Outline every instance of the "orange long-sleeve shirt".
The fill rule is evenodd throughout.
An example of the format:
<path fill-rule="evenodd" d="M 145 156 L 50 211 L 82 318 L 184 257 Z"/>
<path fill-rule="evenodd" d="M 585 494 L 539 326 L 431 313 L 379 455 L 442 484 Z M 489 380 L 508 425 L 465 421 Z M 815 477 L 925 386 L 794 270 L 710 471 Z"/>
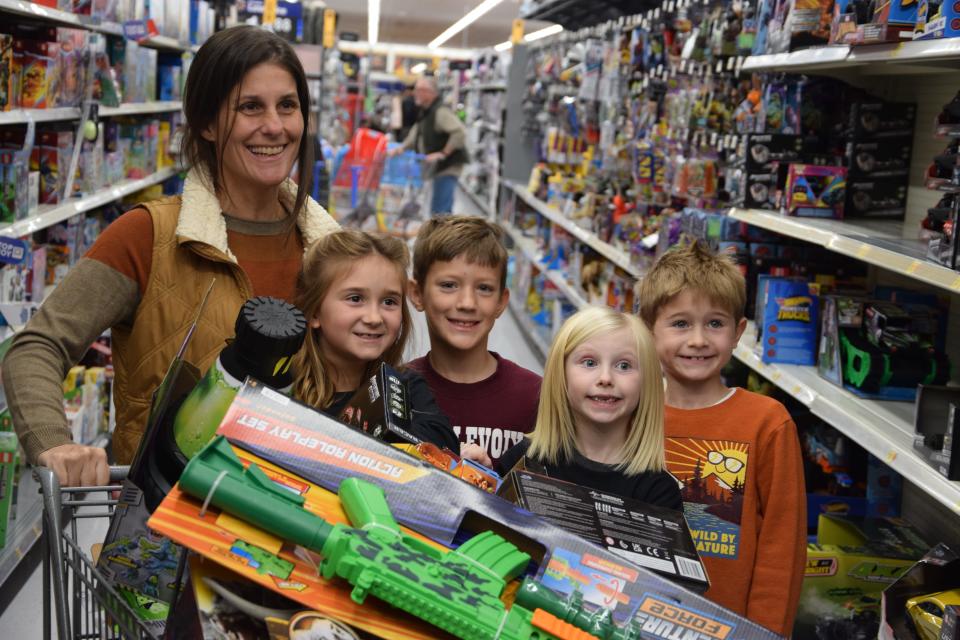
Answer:
<path fill-rule="evenodd" d="M 706 595 L 709 599 L 782 635 L 790 636 L 797 608 L 806 556 L 806 507 L 803 468 L 796 426 L 780 402 L 739 388 L 732 396 L 715 406 L 687 411 L 667 406 L 665 418 L 667 468 L 684 484 L 682 491 L 687 521 L 712 583 Z"/>

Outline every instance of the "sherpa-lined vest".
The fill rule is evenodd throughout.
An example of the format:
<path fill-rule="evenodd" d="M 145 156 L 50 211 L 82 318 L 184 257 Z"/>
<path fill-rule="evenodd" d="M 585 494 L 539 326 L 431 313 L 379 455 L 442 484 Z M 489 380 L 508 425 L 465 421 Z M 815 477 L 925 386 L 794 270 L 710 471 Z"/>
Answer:
<path fill-rule="evenodd" d="M 187 334 L 211 281 L 216 280 L 184 358 L 203 372 L 210 367 L 225 344 L 225 339 L 233 335 L 236 317 L 243 303 L 253 295 L 252 286 L 243 270 L 220 251 L 203 243 L 178 240 L 177 231 L 181 200 L 178 196 L 165 198 L 141 205 L 148 210 L 153 221 L 154 243 L 149 280 L 131 325 L 113 328 L 115 383 L 116 428 L 113 438 L 113 451 L 118 464 L 128 464 L 135 454 L 146 425 L 153 392 L 158 387 Z"/>

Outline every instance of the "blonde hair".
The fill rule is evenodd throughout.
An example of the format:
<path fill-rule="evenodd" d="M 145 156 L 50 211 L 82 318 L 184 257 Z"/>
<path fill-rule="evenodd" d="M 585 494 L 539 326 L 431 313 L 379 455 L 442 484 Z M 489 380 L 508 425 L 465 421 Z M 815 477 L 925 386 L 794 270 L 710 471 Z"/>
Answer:
<path fill-rule="evenodd" d="M 744 317 L 746 298 L 746 285 L 743 275 L 729 256 L 714 253 L 698 240 L 687 246 L 674 248 L 661 256 L 637 287 L 639 300 L 639 314 L 648 327 L 653 327 L 660 309 L 685 290 L 689 290 L 707 297 L 710 301 L 731 313 L 736 323 Z"/>
<path fill-rule="evenodd" d="M 414 248 L 413 269 L 413 277 L 421 287 L 425 287 L 427 275 L 431 266 L 438 261 L 451 261 L 463 254 L 468 263 L 499 269 L 501 293 L 506 287 L 506 268 L 508 257 L 504 244 L 505 232 L 501 226 L 478 216 L 444 216 L 431 219 L 424 223 L 418 232 Z"/>
<path fill-rule="evenodd" d="M 401 309 L 402 324 L 397 341 L 384 352 L 379 359 L 368 364 L 365 378 L 373 375 L 376 368 L 384 362 L 392 366 L 400 364 L 412 325 L 409 309 L 406 303 L 407 273 L 409 258 L 405 244 L 398 239 L 380 234 L 373 234 L 353 229 L 343 229 L 325 236 L 315 242 L 306 252 L 298 278 L 295 303 L 309 320 L 317 315 L 324 300 L 334 283 L 342 278 L 358 260 L 371 256 L 381 256 L 396 267 L 403 294 Z M 295 357 L 293 364 L 295 372 L 294 397 L 319 409 L 329 405 L 335 392 L 335 385 L 329 371 L 331 366 L 324 355 L 320 341 L 323 327 L 310 329 L 301 349 Z"/>
<path fill-rule="evenodd" d="M 664 393 L 660 365 L 650 332 L 637 317 L 608 308 L 596 306 L 586 308 L 574 314 L 564 323 L 555 337 L 546 361 L 535 428 L 530 437 L 531 443 L 527 455 L 556 464 L 562 459 L 571 460 L 576 446 L 576 426 L 567 394 L 566 361 L 571 352 L 584 342 L 598 335 L 629 328 L 634 339 L 642 385 L 639 404 L 631 417 L 622 456 L 616 468 L 630 476 L 649 471 L 664 471 L 665 467 L 663 418 L 664 414 Z"/>

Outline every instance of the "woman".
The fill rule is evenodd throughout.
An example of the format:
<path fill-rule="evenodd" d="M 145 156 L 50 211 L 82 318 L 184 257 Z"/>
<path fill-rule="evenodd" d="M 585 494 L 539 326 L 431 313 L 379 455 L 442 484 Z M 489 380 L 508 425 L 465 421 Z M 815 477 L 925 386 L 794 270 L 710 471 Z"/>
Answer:
<path fill-rule="evenodd" d="M 303 131 L 309 112 L 309 93 L 303 69 L 292 47 L 273 33 L 245 25 L 217 33 L 202 46 L 190 68 L 185 89 L 183 150 L 190 167 L 182 195 L 145 203 L 120 217 L 104 232 L 15 339 L 3 363 L 3 381 L 14 424 L 29 461 L 53 468 L 64 486 L 105 484 L 109 474 L 104 450 L 73 443 L 62 406 L 62 381 L 68 369 L 106 328 L 112 328 L 116 419 L 113 449 L 117 463 L 130 463 L 145 428 L 151 397 L 180 346 L 212 281 L 212 290 L 184 359 L 206 370 L 232 334 L 236 316 L 245 299 L 262 294 L 292 300 L 304 247 L 339 226 L 308 194 L 312 146 Z M 299 185 L 287 178 L 298 162 Z"/>

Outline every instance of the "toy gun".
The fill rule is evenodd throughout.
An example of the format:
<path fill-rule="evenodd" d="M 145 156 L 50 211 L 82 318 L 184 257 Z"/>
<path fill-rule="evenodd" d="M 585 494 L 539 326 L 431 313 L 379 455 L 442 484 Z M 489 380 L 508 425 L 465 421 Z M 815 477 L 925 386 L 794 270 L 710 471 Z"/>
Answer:
<path fill-rule="evenodd" d="M 499 598 L 507 583 L 525 571 L 531 557 L 489 530 L 474 537 L 454 551 L 442 551 L 402 532 L 391 514 L 384 493 L 377 485 L 354 478 L 342 481 L 338 493 L 346 513 L 354 527 L 331 524 L 303 508 L 304 498 L 274 484 L 254 463 L 245 468 L 224 437 L 218 436 L 188 463 L 179 481 L 180 490 L 270 533 L 323 555 L 320 572 L 326 580 L 338 576 L 354 586 L 350 597 L 360 605 L 369 594 L 463 640 L 640 640 L 642 627 L 634 621 L 625 627 L 615 626 L 610 610 L 585 611 L 580 593 L 576 591 L 566 599 L 529 578 L 524 579 L 509 610 Z"/>

